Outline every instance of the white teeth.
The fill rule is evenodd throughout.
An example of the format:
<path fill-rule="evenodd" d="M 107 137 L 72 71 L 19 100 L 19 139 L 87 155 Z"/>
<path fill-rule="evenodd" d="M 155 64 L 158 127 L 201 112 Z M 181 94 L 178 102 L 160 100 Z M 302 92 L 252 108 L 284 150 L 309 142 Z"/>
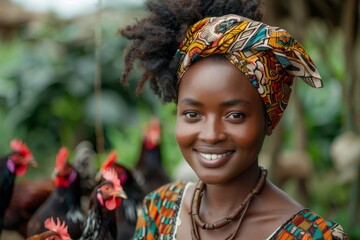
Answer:
<path fill-rule="evenodd" d="M 200 153 L 201 156 L 208 160 L 215 160 L 226 156 L 232 153 L 230 152 L 226 152 L 228 153 L 218 154 L 212 154 Z"/>

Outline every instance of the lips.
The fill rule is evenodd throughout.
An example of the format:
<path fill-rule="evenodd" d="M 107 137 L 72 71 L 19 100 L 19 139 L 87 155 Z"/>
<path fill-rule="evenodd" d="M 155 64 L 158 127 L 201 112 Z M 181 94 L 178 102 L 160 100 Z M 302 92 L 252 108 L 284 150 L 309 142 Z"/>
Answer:
<path fill-rule="evenodd" d="M 235 151 L 223 151 L 225 150 L 219 151 L 221 150 L 213 151 L 209 151 L 199 150 L 199 148 L 196 152 L 200 164 L 205 167 L 210 168 L 215 168 L 220 167 L 230 160 L 231 157 L 234 152 Z"/>
<path fill-rule="evenodd" d="M 227 156 L 231 154 L 233 152 L 225 152 L 227 153 L 219 154 L 204 153 L 200 153 L 201 156 L 210 161 L 213 160 L 219 159 Z"/>

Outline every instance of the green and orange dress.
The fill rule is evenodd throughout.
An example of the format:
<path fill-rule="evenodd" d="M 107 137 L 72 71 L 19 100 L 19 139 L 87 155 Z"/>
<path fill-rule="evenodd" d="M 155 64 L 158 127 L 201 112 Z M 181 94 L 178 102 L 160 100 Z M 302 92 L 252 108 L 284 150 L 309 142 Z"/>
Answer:
<path fill-rule="evenodd" d="M 179 216 L 182 201 L 184 194 L 191 183 L 177 182 L 165 185 L 149 194 L 145 197 L 143 205 L 138 214 L 138 220 L 135 233 L 133 239 L 136 240 L 140 239 L 153 240 L 175 240 L 177 228 L 180 223 Z M 321 217 L 309 209 L 303 209 L 294 215 L 274 232 L 267 240 L 288 240 L 292 239 L 301 240 L 309 239 L 324 240 L 343 240 L 348 238 L 339 224 L 325 219 Z"/>

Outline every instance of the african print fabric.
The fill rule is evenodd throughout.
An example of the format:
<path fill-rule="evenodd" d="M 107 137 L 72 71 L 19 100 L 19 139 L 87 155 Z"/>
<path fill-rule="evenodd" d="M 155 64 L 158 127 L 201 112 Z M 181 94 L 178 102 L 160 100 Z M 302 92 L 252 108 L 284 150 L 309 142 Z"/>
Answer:
<path fill-rule="evenodd" d="M 298 239 L 309 239 L 326 240 L 331 239 L 335 240 L 348 239 L 348 238 L 340 225 L 331 221 L 324 219 L 313 212 L 309 209 L 303 209 L 295 215 L 281 227 L 279 229 L 269 240 L 275 240 Z"/>
<path fill-rule="evenodd" d="M 144 200 L 143 207 L 139 210 L 138 215 L 138 219 L 135 234 L 133 239 L 143 239 L 152 240 L 156 239 L 163 240 L 172 239 L 171 237 L 176 233 L 174 233 L 177 216 L 179 212 L 182 196 L 186 183 L 181 182 L 177 183 L 171 184 L 166 185 L 151 193 L 146 196 Z"/>
<path fill-rule="evenodd" d="M 182 182 L 177 182 L 175 183 L 167 184 L 151 193 L 145 197 L 142 208 L 138 212 L 138 220 L 133 238 L 135 240 L 165 240 L 176 239 L 176 221 L 179 214 L 181 201 L 183 197 L 184 188 L 186 187 L 186 183 Z M 306 240 L 310 239 L 319 240 L 347 240 L 348 238 L 339 224 L 324 219 L 309 209 L 303 209 L 297 213 L 282 225 L 267 240 L 290 240 L 294 239 L 299 240 Z"/>
<path fill-rule="evenodd" d="M 272 124 L 273 128 L 277 125 L 288 103 L 294 77 L 301 77 L 306 83 L 312 87 L 319 88 L 323 86 L 320 75 L 312 60 L 300 43 L 295 40 L 292 36 L 283 29 L 269 26 L 263 23 L 254 21 L 240 16 L 231 14 L 220 17 L 216 17 L 206 18 L 197 22 L 187 30 L 185 38 L 179 47 L 175 56 L 180 62 L 178 70 L 178 78 L 180 80 L 192 63 L 199 59 L 213 55 L 224 54 L 228 60 L 242 72 L 245 74 L 251 83 L 257 90 L 260 95 Z"/>

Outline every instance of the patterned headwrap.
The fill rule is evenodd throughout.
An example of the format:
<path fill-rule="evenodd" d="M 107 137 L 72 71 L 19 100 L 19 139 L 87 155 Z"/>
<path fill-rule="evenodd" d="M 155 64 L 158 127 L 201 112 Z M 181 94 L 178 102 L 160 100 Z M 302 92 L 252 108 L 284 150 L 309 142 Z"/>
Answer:
<path fill-rule="evenodd" d="M 226 15 L 221 17 L 212 17 L 203 19 L 194 24 L 187 30 L 185 38 L 177 51 L 176 56 L 180 59 L 180 63 L 177 74 L 179 81 L 191 64 L 198 59 L 207 57 L 211 55 L 222 54 L 248 78 L 251 83 L 257 90 L 260 95 L 273 128 L 277 125 L 288 103 L 291 91 L 291 87 L 294 77 L 300 77 L 309 85 L 315 88 L 319 88 L 323 86 L 320 75 L 312 60 L 301 45 L 282 28 L 269 26 L 263 23 L 254 21 L 237 15 Z"/>

